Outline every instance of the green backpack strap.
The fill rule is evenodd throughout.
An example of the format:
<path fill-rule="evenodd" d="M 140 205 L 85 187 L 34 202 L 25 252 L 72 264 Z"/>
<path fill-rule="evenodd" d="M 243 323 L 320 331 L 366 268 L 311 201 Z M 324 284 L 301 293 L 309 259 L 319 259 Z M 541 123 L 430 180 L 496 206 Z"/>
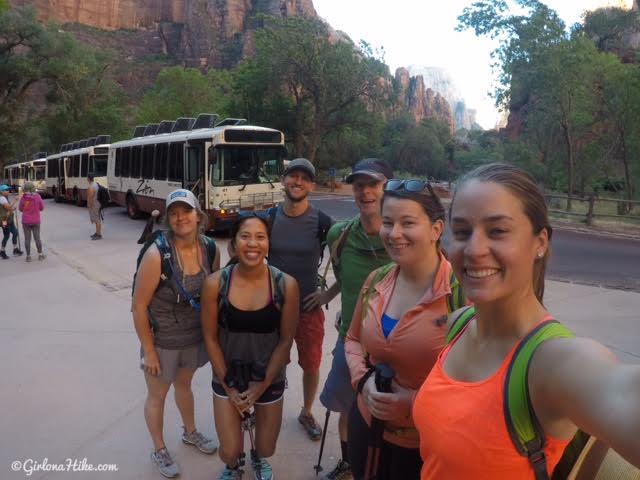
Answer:
<path fill-rule="evenodd" d="M 462 286 L 452 270 L 451 269 L 449 280 L 450 287 L 451 293 L 447 298 L 447 306 L 449 314 L 465 306 L 465 298 Z"/>
<path fill-rule="evenodd" d="M 474 306 L 468 306 L 459 312 L 454 320 L 450 326 L 445 339 L 445 345 L 447 345 L 453 341 L 456 337 L 470 321 L 474 317 L 476 312 Z"/>
<path fill-rule="evenodd" d="M 375 270 L 373 277 L 371 281 L 368 286 L 364 289 L 363 293 L 362 302 L 362 318 L 364 321 L 364 316 L 366 312 L 371 294 L 375 291 L 375 287 L 392 269 L 396 267 L 396 263 L 391 262 Z"/>
<path fill-rule="evenodd" d="M 522 455 L 527 457 L 535 473 L 535 480 L 548 480 L 547 464 L 544 452 L 545 440 L 545 434 L 540 423 L 536 417 L 531 404 L 528 388 L 528 371 L 531 360 L 538 347 L 546 341 L 556 338 L 570 338 L 574 336 L 567 327 L 554 320 L 547 320 L 539 325 L 524 338 L 518 346 L 509 366 L 504 385 L 504 411 L 506 424 L 512 441 L 517 451 Z"/>

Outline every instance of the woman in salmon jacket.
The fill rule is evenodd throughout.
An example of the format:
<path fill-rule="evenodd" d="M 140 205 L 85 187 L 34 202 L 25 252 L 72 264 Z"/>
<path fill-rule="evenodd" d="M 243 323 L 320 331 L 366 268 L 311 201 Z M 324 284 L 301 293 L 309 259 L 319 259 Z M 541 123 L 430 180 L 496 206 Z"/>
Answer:
<path fill-rule="evenodd" d="M 413 397 L 429 372 L 444 344 L 447 316 L 453 297 L 461 295 L 456 288 L 452 288 L 453 279 L 451 266 L 440 250 L 439 245 L 444 226 L 444 208 L 428 182 L 417 180 L 391 180 L 387 183 L 382 203 L 382 224 L 380 236 L 389 255 L 395 263 L 372 272 L 363 286 L 345 343 L 345 349 L 353 386 L 357 393 L 357 400 L 351 410 L 348 423 L 348 452 L 355 479 L 363 479 L 368 462 L 370 470 L 372 458 L 367 453 L 371 435 L 372 416 L 384 424 L 383 440 L 376 471 L 377 479 L 418 479 L 422 463 L 419 453 L 419 438 L 411 417 Z M 386 363 L 395 373 L 390 394 L 377 390 L 375 382 L 375 367 Z"/>

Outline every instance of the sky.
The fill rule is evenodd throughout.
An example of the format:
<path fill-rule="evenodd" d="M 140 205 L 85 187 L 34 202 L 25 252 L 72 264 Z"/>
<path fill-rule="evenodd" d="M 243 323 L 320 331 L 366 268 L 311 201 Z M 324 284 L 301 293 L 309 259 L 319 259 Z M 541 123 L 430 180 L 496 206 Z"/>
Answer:
<path fill-rule="evenodd" d="M 384 57 L 393 74 L 398 67 L 413 65 L 443 68 L 449 72 L 469 107 L 477 110 L 477 121 L 484 128 L 493 128 L 501 116 L 487 92 L 493 91 L 494 77 L 491 67 L 490 53 L 498 45 L 485 38 L 476 37 L 472 31 L 456 32 L 457 17 L 473 0 L 313 0 L 317 13 L 335 29 L 345 31 L 354 41 L 365 40 L 375 48 L 384 47 Z M 549 0 L 544 2 L 558 13 L 568 26 L 580 21 L 584 11 L 607 5 L 631 6 L 633 0 Z"/>

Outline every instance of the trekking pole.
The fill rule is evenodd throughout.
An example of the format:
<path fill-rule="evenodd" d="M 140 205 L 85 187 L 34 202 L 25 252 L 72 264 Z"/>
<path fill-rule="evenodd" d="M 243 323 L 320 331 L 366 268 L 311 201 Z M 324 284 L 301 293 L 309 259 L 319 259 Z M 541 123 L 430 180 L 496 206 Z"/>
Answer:
<path fill-rule="evenodd" d="M 370 431 L 370 436 L 365 469 L 364 480 L 376 480 L 378 477 L 378 473 L 380 457 L 380 453 L 383 441 L 384 425 L 384 421 L 372 416 Z M 387 364 L 379 364 L 375 366 L 375 381 L 377 392 L 391 393 L 391 384 L 395 374 L 394 370 Z"/>
<path fill-rule="evenodd" d="M 321 465 L 321 460 L 323 453 L 326 437 L 328 424 L 331 411 L 328 408 L 326 411 L 324 426 L 319 453 L 318 462 L 314 467 L 317 476 L 323 469 Z"/>

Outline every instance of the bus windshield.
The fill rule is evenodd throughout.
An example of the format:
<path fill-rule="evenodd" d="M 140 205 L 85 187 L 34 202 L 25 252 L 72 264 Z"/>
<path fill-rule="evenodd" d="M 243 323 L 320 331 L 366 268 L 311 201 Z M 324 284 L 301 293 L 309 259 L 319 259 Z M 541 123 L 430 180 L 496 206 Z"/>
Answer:
<path fill-rule="evenodd" d="M 211 183 L 215 186 L 226 186 L 269 183 L 277 182 L 282 172 L 282 168 L 285 151 L 281 146 L 268 147 L 246 146 L 226 147 L 212 147 L 209 152 L 210 172 Z"/>

